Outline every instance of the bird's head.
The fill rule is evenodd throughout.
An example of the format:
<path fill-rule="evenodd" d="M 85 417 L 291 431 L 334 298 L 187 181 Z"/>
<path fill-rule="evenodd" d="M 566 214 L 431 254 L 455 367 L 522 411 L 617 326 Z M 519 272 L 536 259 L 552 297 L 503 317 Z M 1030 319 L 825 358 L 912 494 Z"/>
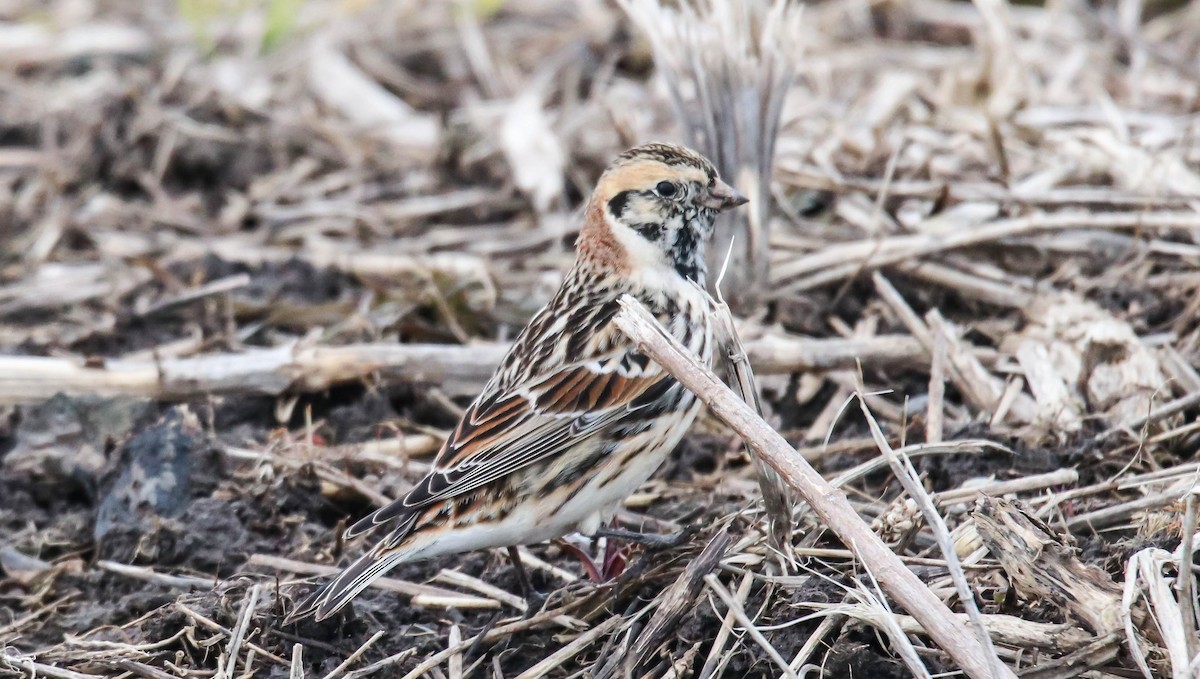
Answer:
<path fill-rule="evenodd" d="M 589 205 L 579 244 L 580 257 L 618 271 L 630 270 L 677 275 L 703 284 L 705 275 L 705 244 L 712 234 L 714 220 L 718 212 L 745 204 L 747 199 L 720 179 L 712 163 L 696 152 L 681 146 L 662 143 L 649 143 L 629 150 L 620 155 L 601 177 Z"/>

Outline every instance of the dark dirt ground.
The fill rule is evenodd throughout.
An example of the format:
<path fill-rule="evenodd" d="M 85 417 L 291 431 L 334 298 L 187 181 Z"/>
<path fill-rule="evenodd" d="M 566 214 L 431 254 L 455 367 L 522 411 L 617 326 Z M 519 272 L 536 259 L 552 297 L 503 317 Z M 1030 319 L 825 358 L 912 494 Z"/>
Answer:
<path fill-rule="evenodd" d="M 53 646 L 67 636 L 127 642 L 168 638 L 189 620 L 174 607 L 177 600 L 221 625 L 233 626 L 249 583 L 259 582 L 274 603 L 255 625 L 254 643 L 284 658 L 297 640 L 306 644 L 305 664 L 311 673 L 328 673 L 377 629 L 390 632 L 364 656 L 369 662 L 412 647 L 417 652 L 400 670 L 444 648 L 443 628 L 457 624 L 466 638 L 496 622 L 498 612 L 414 607 L 402 595 L 370 589 L 356 600 L 350 613 L 328 622 L 281 626 L 279 619 L 299 594 L 295 586 L 281 587 L 275 573 L 246 565 L 252 554 L 283 556 L 313 563 L 336 563 L 360 546 L 340 547 L 336 531 L 370 509 L 370 501 L 352 493 L 327 498 L 312 470 L 300 465 L 295 474 L 263 473 L 261 468 L 222 456 L 223 445 L 262 445 L 286 432 L 304 432 L 304 413 L 311 412 L 318 440 L 329 446 L 378 439 L 402 421 L 450 422 L 445 412 L 421 399 L 421 390 L 410 385 L 345 387 L 302 397 L 288 423 L 274 421 L 275 398 L 227 396 L 181 406 L 128 400 L 123 407 L 137 412 L 129 431 L 91 440 L 104 460 L 94 469 L 42 467 L 20 472 L 6 465 L 0 477 L 0 544 L 51 565 L 27 582 L 0 582 L 0 601 L 11 617 L 52 604 L 53 610 L 9 641 L 13 648 L 32 650 Z M 698 435 L 686 441 L 657 476 L 685 489 L 670 500 L 652 505 L 647 513 L 669 520 L 690 516 L 701 532 L 683 548 L 653 554 L 637 550 L 625 576 L 608 587 L 617 597 L 599 596 L 614 611 L 640 598 L 651 597 L 674 578 L 669 568 L 656 578 L 644 573 L 696 553 L 718 517 L 733 516 L 746 507 L 745 498 L 712 494 L 717 475 L 749 473 L 743 453 L 727 454 L 727 442 Z M 100 507 L 145 439 L 161 454 L 161 430 L 185 431 L 188 488 L 156 517 L 121 516 L 98 542 L 94 537 Z M 970 478 L 988 474 L 1004 479 L 1071 466 L 1087 470 L 1088 482 L 1109 476 L 1102 451 L 1080 444 L 1039 448 L 1014 446 L 1015 451 L 925 458 L 917 465 L 933 488 L 953 488 Z M 879 645 L 878 636 L 858 625 L 847 624 L 832 644 L 824 665 L 828 676 L 905 677 L 908 670 Z M 429 582 L 442 568 L 453 568 L 513 592 L 520 592 L 510 564 L 496 554 L 476 553 L 399 566 L 391 576 L 414 582 Z M 765 626 L 790 621 L 798 611 L 794 602 L 839 603 L 845 594 L 833 583 L 817 580 L 797 590 L 752 591 L 747 608 L 765 607 L 759 621 Z M 508 674 L 527 668 L 556 648 L 544 631 L 515 635 L 498 646 L 482 646 L 474 652 Z M 218 588 L 194 587 L 191 593 L 95 568 L 101 559 L 214 580 Z M 682 619 L 669 651 L 673 656 L 714 637 L 721 617 L 702 604 Z M 1101 565 L 1120 563 L 1120 555 L 1133 546 L 1128 531 L 1085 541 L 1085 560 Z M 14 410 L 0 442 L 1 451 L 12 452 L 44 417 L 34 408 Z M 817 625 L 815 621 L 770 629 L 767 637 L 784 656 L 797 652 Z M 770 676 L 772 665 L 751 646 L 744 646 L 727 667 L 732 676 Z M 205 310 L 196 307 L 155 325 L 152 335 L 162 340 L 184 325 L 205 323 Z M 147 340 L 127 327 L 104 337 L 88 338 L 93 346 L 130 346 Z M 286 268 L 256 273 L 256 289 L 286 290 L 291 282 Z M 578 574 L 578 563 L 552 545 L 533 549 L 546 560 Z M 74 400 L 63 397 L 42 408 L 94 409 L 106 405 L 102 399 Z M 827 460 L 827 474 L 866 460 L 870 454 L 842 454 Z M 195 667 L 212 666 L 214 658 L 195 657 L 196 649 L 178 641 L 166 647 L 191 655 Z M 534 586 L 548 592 L 562 585 L 534 570 Z M 563 596 L 578 599 L 596 592 L 586 583 Z M 841 547 L 827 531 L 812 546 Z M 880 472 L 866 479 L 866 487 L 888 482 Z M 268 676 L 286 676 L 288 668 L 271 664 Z M 180 422 L 183 410 L 194 414 L 192 428 Z M 357 475 L 370 470 L 351 464 L 346 470 Z M 1058 621 L 1052 609 L 1044 621 Z"/>
<path fill-rule="evenodd" d="M 308 417 L 317 424 L 313 440 L 326 447 L 381 439 L 405 423 L 451 427 L 455 416 L 419 385 L 369 383 L 302 395 L 287 421 L 277 421 L 275 397 L 224 396 L 183 404 L 153 403 L 145 400 L 59 397 L 43 405 L 9 410 L 0 437 L 0 454 L 31 458 L 29 464 L 0 464 L 0 545 L 43 562 L 30 577 L 0 580 L 0 602 L 8 620 L 49 605 L 49 612 L 22 626 L 9 646 L 28 651 L 53 647 L 67 637 L 134 643 L 168 638 L 190 623 L 177 601 L 221 625 L 233 627 L 249 586 L 257 581 L 272 604 L 254 622 L 253 643 L 285 659 L 296 641 L 306 644 L 305 665 L 313 675 L 331 671 L 377 629 L 389 633 L 364 655 L 367 663 L 412 647 L 414 656 L 397 667 L 401 672 L 445 647 L 444 629 L 457 624 L 466 639 L 514 613 L 417 607 L 395 593 L 368 589 L 346 614 L 327 622 L 281 626 L 282 616 L 305 588 L 281 584 L 281 574 L 246 563 L 253 554 L 281 556 L 311 563 L 336 563 L 354 554 L 362 545 L 341 545 L 336 533 L 371 508 L 370 500 L 353 492 L 325 493 L 311 467 L 301 464 L 288 473 L 224 456 L 225 446 L 262 447 L 282 438 L 303 439 Z M 620 611 L 638 600 L 647 601 L 674 579 L 672 566 L 694 555 L 721 517 L 736 517 L 749 506 L 745 497 L 713 493 L 721 475 L 751 475 L 744 452 L 720 437 L 697 433 L 686 441 L 656 477 L 670 482 L 676 491 L 644 511 L 670 521 L 688 517 L 700 532 L 682 548 L 650 554 L 637 548 L 625 575 L 604 588 L 578 583 L 557 599 Z M 257 268 L 231 265 L 211 256 L 171 267 L 170 278 L 198 283 L 236 273 L 250 273 L 252 283 L 235 294 L 233 322 L 240 326 L 265 320 L 267 332 L 287 328 L 268 311 L 285 302 L 317 305 L 356 298 L 364 288 L 352 277 L 294 262 Z M 1077 442 L 1038 447 L 1007 439 L 1012 450 L 919 459 L 918 468 L 931 488 L 954 488 L 971 478 L 990 474 L 1001 480 L 1068 467 L 1079 468 L 1084 484 L 1107 479 L 1124 461 L 1111 459 L 1084 434 Z M 176 339 L 196 330 L 219 341 L 227 326 L 221 310 L 199 302 L 147 320 L 134 319 L 132 305 L 167 288 L 153 281 L 123 297 L 114 329 L 81 338 L 68 349 L 108 357 Z M 809 566 L 841 582 L 815 580 L 796 590 L 754 588 L 746 608 L 759 611 L 768 639 L 786 658 L 800 649 L 818 622 L 790 622 L 811 603 L 841 603 L 851 575 L 813 561 Z M 878 635 L 860 625 L 847 622 L 833 640 L 824 659 L 826 676 L 905 677 L 908 669 L 880 645 Z M 497 554 L 476 553 L 399 566 L 391 576 L 412 582 L 427 582 L 450 567 L 512 592 L 520 592 L 510 564 Z M 530 667 L 557 647 L 551 635 L 538 631 L 516 634 L 497 645 L 482 644 L 465 659 L 497 666 L 507 675 Z M 168 473 L 184 484 L 154 501 L 124 498 L 125 512 L 100 511 L 122 492 L 122 473 L 148 464 L 150 476 Z M 699 642 L 702 653 L 721 625 L 721 616 L 704 603 L 685 614 L 665 652 L 675 658 Z M 1082 539 L 1084 558 L 1119 575 L 1125 553 L 1148 544 L 1122 530 Z M 99 559 L 147 567 L 161 573 L 197 576 L 218 585 L 183 587 L 151 583 L 95 567 Z M 772 665 L 753 644 L 744 646 L 728 663 L 729 676 L 773 676 Z M 873 457 L 870 451 L 830 455 L 820 466 L 828 476 Z M 215 655 L 198 654 L 195 645 L 178 640 L 164 647 L 186 655 L 192 667 L 214 667 Z M 579 574 L 578 563 L 553 545 L 533 549 L 547 561 Z M 865 435 L 865 424 L 852 410 L 840 424 L 834 438 Z M 889 494 L 890 475 L 877 471 L 862 482 L 867 492 Z M 1025 618 L 1060 623 L 1057 609 L 1020 607 Z M 549 593 L 564 584 L 534 570 L 534 587 Z M 801 427 L 815 412 L 802 409 L 784 413 L 785 421 Z M 344 470 L 356 477 L 381 471 L 347 459 Z M 11 350 L 46 356 L 62 348 L 28 344 Z M 842 547 L 830 533 L 821 531 L 809 547 Z M 93 452 L 84 462 L 65 453 L 79 445 Z M 287 676 L 288 667 L 268 663 L 266 676 Z M 987 433 L 978 427 L 950 433 L 954 439 Z M 1011 597 L 992 612 L 1017 612 Z M 408 479 L 390 478 L 386 487 L 401 488 Z M 1195 447 L 1179 450 L 1179 461 L 1192 457 Z M 1157 540 L 1169 550 L 1173 539 Z"/>
<path fill-rule="evenodd" d="M 569 262 L 582 202 L 613 155 L 639 141 L 680 138 L 681 126 L 661 90 L 668 75 L 641 27 L 612 2 L 149 2 L 0 0 L 0 358 L 60 358 L 81 366 L 222 354 L 308 342 L 317 346 L 506 343 L 555 287 Z M 956 342 L 989 357 L 981 370 L 1036 402 L 1009 340 L 1043 321 L 1034 304 L 1063 295 L 1101 310 L 1099 326 L 1128 330 L 1162 367 L 1162 384 L 1133 386 L 1140 407 L 1158 406 L 1200 391 L 1200 241 L 1194 201 L 1200 186 L 1196 6 L 1167 2 L 1014 7 L 1001 28 L 1016 51 L 1006 55 L 972 2 L 811 3 L 789 44 L 805 45 L 781 122 L 767 125 L 780 142 L 763 178 L 773 271 L 799 262 L 823 280 L 784 294 L 797 279 L 773 281 L 761 305 L 742 316 L 749 334 L 799 339 L 914 335 L 871 274 L 883 273 L 919 320 L 937 311 L 960 330 Z M 408 595 L 368 588 L 340 618 L 284 626 L 281 621 L 316 578 L 260 564 L 265 556 L 318 565 L 346 564 L 364 545 L 340 543 L 341 529 L 414 481 L 433 453 L 382 461 L 358 455 L 364 445 L 416 434 L 445 435 L 469 398 L 439 383 L 386 380 L 370 372 L 333 387 L 265 395 L 248 387 L 174 400 L 100 395 L 85 387 L 44 400 L 8 393 L 0 403 L 0 676 L 10 651 L 91 676 L 208 679 L 221 667 L 251 592 L 261 597 L 246 628 L 255 677 L 285 677 L 298 642 L 307 678 L 323 676 L 383 630 L 354 668 L 412 650 L 377 676 L 399 676 L 462 639 L 519 621 L 523 611 L 423 605 Z M 743 608 L 789 662 L 822 624 L 814 608 L 845 603 L 873 586 L 831 531 L 806 511 L 792 545 L 802 550 L 787 582 L 775 581 L 749 455 L 729 429 L 706 416 L 641 493 L 632 513 L 695 531 L 681 545 L 657 552 L 635 546 L 623 574 L 601 586 L 532 569 L 533 585 L 590 628 L 620 616 L 629 623 L 548 672 L 550 677 L 588 676 L 642 631 L 659 597 L 724 529 L 740 543 L 714 572 L 730 593 L 750 574 Z M 1085 376 L 1064 386 L 1081 405 L 1079 431 L 991 416 L 951 379 L 945 380 L 945 439 L 987 439 L 1007 448 L 912 458 L 932 494 L 1067 469 L 1077 480 L 1018 495 L 1051 511 L 1045 521 L 1120 585 L 1131 556 L 1148 547 L 1176 550 L 1183 533 L 1183 501 L 1169 500 L 1094 528 L 1071 520 L 1177 487 L 1178 479 L 1117 488 L 1119 480 L 1200 463 L 1199 404 L 1134 428 L 1089 397 Z M 827 478 L 881 457 L 856 403 L 829 421 L 858 370 L 847 366 L 759 375 L 770 420 Z M 932 367 L 920 360 L 865 363 L 860 372 L 891 446 L 924 442 Z M 879 628 L 837 616 L 810 660 L 827 678 L 911 676 Z M 721 633 L 728 608 L 703 588 L 639 669 L 661 678 L 673 662 L 696 676 Z M 555 624 L 503 634 L 462 654 L 476 676 L 517 676 L 579 636 Z M 428 123 L 435 132 L 397 143 L 391 120 L 365 122 L 311 69 L 341 59 L 408 123 Z M 1075 624 L 1058 602 L 1021 595 L 991 556 L 972 575 L 980 609 L 1033 621 Z M 396 567 L 392 578 L 468 592 L 436 578 L 447 568 L 516 594 L 515 569 L 498 553 L 473 553 Z M 736 624 L 721 655 L 725 677 L 780 676 L 768 653 Z M 867 520 L 888 514 L 903 493 L 884 465 L 846 488 Z M 895 245 L 932 234 L 947 241 L 1005 223 L 1069 218 L 1066 222 L 908 256 Z M 543 161 L 547 144 L 563 151 L 548 207 L 514 178 L 522 163 Z M 528 94 L 545 121 L 530 115 L 514 149 L 504 118 Z M 904 557 L 939 558 L 930 530 L 919 522 Z M 576 560 L 554 544 L 530 547 L 549 564 L 581 576 Z M 919 648 L 931 674 L 955 669 L 939 649 Z M 1023 667 L 1055 659 L 1040 650 L 1005 648 Z M 1107 675 L 1138 676 L 1125 646 Z M 970 523 L 967 503 L 944 508 L 952 529 Z M 925 582 L 944 581 L 945 569 L 916 565 Z M 191 299 L 187 295 L 222 280 L 233 288 Z M 865 246 L 871 255 L 838 259 L 840 248 Z M 1060 502 L 1054 494 L 1091 487 L 1093 491 Z"/>

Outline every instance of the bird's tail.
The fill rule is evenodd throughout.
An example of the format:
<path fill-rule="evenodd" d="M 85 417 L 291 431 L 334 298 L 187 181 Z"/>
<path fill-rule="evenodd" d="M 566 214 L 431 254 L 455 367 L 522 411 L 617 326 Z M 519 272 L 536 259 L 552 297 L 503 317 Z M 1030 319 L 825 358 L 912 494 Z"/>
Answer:
<path fill-rule="evenodd" d="M 289 624 L 312 615 L 318 622 L 334 614 L 342 608 L 373 582 L 406 558 L 408 550 L 382 550 L 376 548 L 363 555 L 339 573 L 331 580 L 310 593 L 300 605 L 287 616 L 283 624 Z"/>
<path fill-rule="evenodd" d="M 387 533 L 379 543 L 340 572 L 333 579 L 316 589 L 285 619 L 284 625 L 315 614 L 317 622 L 336 613 L 373 582 L 399 563 L 414 558 L 420 549 L 408 541 L 415 528 L 418 515 L 401 500 L 375 511 L 346 530 L 343 537 L 349 539 L 368 532 L 387 529 Z"/>

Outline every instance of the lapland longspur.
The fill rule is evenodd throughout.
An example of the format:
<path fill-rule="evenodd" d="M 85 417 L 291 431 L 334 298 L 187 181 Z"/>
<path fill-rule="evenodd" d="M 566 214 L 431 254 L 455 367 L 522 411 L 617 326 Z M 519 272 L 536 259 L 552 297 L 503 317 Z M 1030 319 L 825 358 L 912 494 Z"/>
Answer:
<path fill-rule="evenodd" d="M 748 201 L 719 178 L 712 164 L 693 150 L 655 142 L 624 152 L 603 174 L 587 206 L 577 245 L 577 260 L 552 300 L 528 323 L 479 397 L 471 404 L 435 459 L 432 471 L 400 499 L 363 518 L 346 531 L 347 539 L 371 532 L 379 536 L 374 547 L 309 596 L 289 617 L 291 621 L 312 614 L 319 620 L 334 614 L 377 578 L 399 563 L 478 549 L 533 544 L 577 532 L 593 535 L 607 522 L 625 498 L 652 475 L 689 428 L 701 407 L 695 396 L 633 346 L 612 321 L 626 292 L 641 301 L 681 342 L 711 366 L 714 353 L 711 301 L 705 291 L 705 248 L 717 213 Z"/>

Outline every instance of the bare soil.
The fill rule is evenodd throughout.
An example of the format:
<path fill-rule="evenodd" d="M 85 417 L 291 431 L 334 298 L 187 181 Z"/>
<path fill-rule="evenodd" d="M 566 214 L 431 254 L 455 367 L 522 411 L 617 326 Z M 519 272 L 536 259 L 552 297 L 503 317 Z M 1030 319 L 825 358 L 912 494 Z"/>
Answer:
<path fill-rule="evenodd" d="M 604 166 L 623 148 L 650 139 L 687 140 L 687 122 L 710 112 L 721 139 L 748 145 L 728 110 L 702 107 L 687 69 L 667 59 L 684 38 L 649 41 L 647 27 L 610 2 L 104 2 L 0 0 L 0 676 L 211 677 L 514 676 L 536 668 L 535 676 L 784 676 L 776 655 L 802 676 L 907 678 L 904 639 L 932 676 L 958 669 L 923 633 L 894 634 L 904 611 L 884 598 L 866 565 L 802 505 L 790 545 L 770 543 L 749 451 L 722 423 L 707 415 L 626 508 L 625 527 L 690 534 L 667 550 L 628 545 L 628 567 L 613 581 L 595 585 L 559 545 L 531 545 L 533 583 L 549 602 L 526 619 L 514 570 L 500 551 L 401 565 L 388 575 L 415 595 L 371 587 L 333 621 L 281 624 L 321 567 L 344 564 L 365 547 L 339 539 L 345 526 L 415 482 L 494 364 L 479 358 L 505 345 L 554 290 L 571 257 L 582 205 Z M 735 266 L 729 287 L 755 301 L 737 312 L 770 422 L 827 478 L 860 469 L 843 487 L 856 509 L 956 613 L 965 610 L 950 582 L 951 565 L 882 457 L 853 395 L 862 392 L 889 445 L 904 449 L 952 533 L 981 614 L 1010 616 L 1027 636 L 995 639 L 1007 665 L 1036 676 L 1140 675 L 1183 676 L 1167 649 L 1200 647 L 1176 582 L 1196 557 L 1184 537 L 1195 533 L 1200 405 L 1200 80 L 1198 4 L 1121 2 L 1119 7 L 1008 5 L 921 0 L 901 3 L 812 2 L 774 55 L 795 72 L 789 88 L 756 71 L 747 89 L 711 70 L 733 108 L 779 96 L 779 121 L 768 116 L 752 140 L 777 139 L 772 158 L 726 177 L 758 194 L 769 257 Z M 1142 637 L 1091 627 L 1065 593 L 1028 579 L 980 524 L 992 496 L 1012 498 L 1062 546 L 1066 566 L 1089 565 L 1102 586 L 1119 592 L 1135 559 L 1158 558 L 1169 601 L 1148 605 L 1142 580 L 1130 610 Z M 707 545 L 729 537 L 729 547 L 700 573 L 689 571 Z M 720 58 L 745 41 L 721 39 L 688 64 Z M 740 23 L 710 16 L 704 36 L 724 37 Z M 633 651 L 657 622 L 669 631 L 640 656 Z M 1162 616 L 1180 617 L 1185 631 L 1164 639 Z M 748 217 L 721 225 L 721 236 L 752 228 Z M 666 607 L 669 593 L 695 590 L 679 610 Z M 289 361 L 248 365 L 274 350 Z M 748 627 L 717 594 L 738 600 Z M 444 349 L 418 361 L 403 350 Z"/>

